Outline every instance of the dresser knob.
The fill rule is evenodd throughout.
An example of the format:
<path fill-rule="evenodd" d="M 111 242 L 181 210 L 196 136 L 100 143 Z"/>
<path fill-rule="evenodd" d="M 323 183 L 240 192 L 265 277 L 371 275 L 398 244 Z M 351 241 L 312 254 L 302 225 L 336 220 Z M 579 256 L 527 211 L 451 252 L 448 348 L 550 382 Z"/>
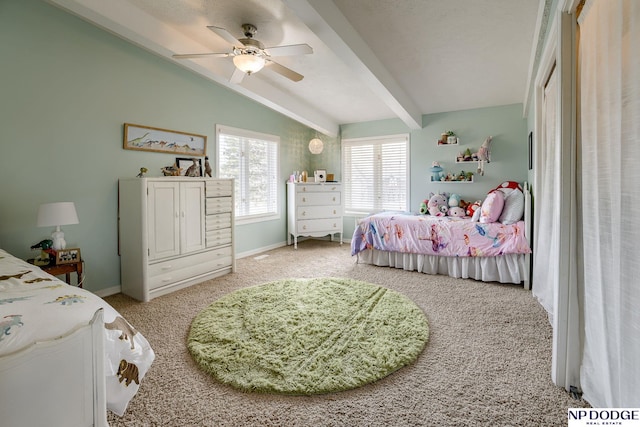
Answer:
<path fill-rule="evenodd" d="M 305 224 L 303 227 L 303 230 L 306 230 L 307 226 Z"/>
<path fill-rule="evenodd" d="M 333 210 L 333 214 L 335 215 L 337 213 L 336 210 Z"/>
<path fill-rule="evenodd" d="M 303 211 L 302 214 L 302 216 L 306 216 L 306 211 Z"/>
<path fill-rule="evenodd" d="M 304 202 L 306 202 L 306 198 L 303 197 L 302 200 Z"/>
<path fill-rule="evenodd" d="M 336 201 L 336 199 L 337 198 L 333 197 L 333 201 Z"/>

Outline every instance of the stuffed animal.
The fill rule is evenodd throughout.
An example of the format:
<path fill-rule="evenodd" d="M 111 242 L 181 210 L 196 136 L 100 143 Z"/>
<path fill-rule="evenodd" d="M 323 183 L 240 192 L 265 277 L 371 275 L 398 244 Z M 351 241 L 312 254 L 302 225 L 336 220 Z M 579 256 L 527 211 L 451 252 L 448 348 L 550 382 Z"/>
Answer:
<path fill-rule="evenodd" d="M 431 196 L 427 205 L 429 214 L 433 216 L 445 216 L 448 211 L 448 207 L 447 200 L 448 198 L 446 193 L 441 194 L 439 193 L 431 195 Z"/>
<path fill-rule="evenodd" d="M 480 200 L 478 200 L 474 202 L 469 204 L 466 209 L 466 212 L 467 216 L 473 216 L 474 212 L 481 207 L 482 201 Z"/>
<path fill-rule="evenodd" d="M 482 144 L 478 151 L 478 167 L 477 171 L 480 175 L 484 176 L 484 163 L 490 163 L 490 153 L 491 153 L 490 149 L 492 138 L 492 136 L 488 136 Z"/>
<path fill-rule="evenodd" d="M 427 203 L 428 205 L 428 200 L 424 200 L 420 205 L 420 209 L 419 210 L 420 214 L 421 214 L 425 215 L 429 213 L 428 210 Z"/>
<path fill-rule="evenodd" d="M 460 217 L 460 218 L 464 217 L 466 213 L 465 210 L 460 207 L 450 207 L 448 211 L 448 216 L 456 217 Z"/>
<path fill-rule="evenodd" d="M 459 207 L 460 203 L 460 196 L 457 194 L 454 193 L 450 195 L 448 202 L 449 207 Z"/>

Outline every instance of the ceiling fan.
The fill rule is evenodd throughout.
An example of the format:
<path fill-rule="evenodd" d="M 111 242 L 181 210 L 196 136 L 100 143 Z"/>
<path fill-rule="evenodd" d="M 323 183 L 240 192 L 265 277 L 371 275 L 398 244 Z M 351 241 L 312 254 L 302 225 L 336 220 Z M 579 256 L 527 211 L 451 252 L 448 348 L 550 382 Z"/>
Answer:
<path fill-rule="evenodd" d="M 172 56 L 177 59 L 187 59 L 207 57 L 233 57 L 233 61 L 236 68 L 230 79 L 231 83 L 240 83 L 245 75 L 256 73 L 266 66 L 270 69 L 295 82 L 302 80 L 304 76 L 274 61 L 271 57 L 305 54 L 313 53 L 313 49 L 307 44 L 286 45 L 266 48 L 261 42 L 253 38 L 258 29 L 253 24 L 243 24 L 242 27 L 245 38 L 237 39 L 224 28 L 213 26 L 206 26 L 232 45 L 232 51 L 225 53 L 210 53 L 176 54 Z"/>

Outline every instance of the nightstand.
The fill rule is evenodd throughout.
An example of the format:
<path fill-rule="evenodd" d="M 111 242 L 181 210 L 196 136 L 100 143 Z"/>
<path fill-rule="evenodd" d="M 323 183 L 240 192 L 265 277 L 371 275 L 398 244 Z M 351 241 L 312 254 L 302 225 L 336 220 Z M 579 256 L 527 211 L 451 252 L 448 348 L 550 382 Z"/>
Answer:
<path fill-rule="evenodd" d="M 63 264 L 55 264 L 55 261 L 47 265 L 39 266 L 42 270 L 54 276 L 65 274 L 65 280 L 67 284 L 71 284 L 71 273 L 75 272 L 77 276 L 78 287 L 82 288 L 82 282 L 83 262 L 81 259 L 76 262 L 67 263 Z M 34 264 L 34 259 L 28 259 L 27 262 Z"/>

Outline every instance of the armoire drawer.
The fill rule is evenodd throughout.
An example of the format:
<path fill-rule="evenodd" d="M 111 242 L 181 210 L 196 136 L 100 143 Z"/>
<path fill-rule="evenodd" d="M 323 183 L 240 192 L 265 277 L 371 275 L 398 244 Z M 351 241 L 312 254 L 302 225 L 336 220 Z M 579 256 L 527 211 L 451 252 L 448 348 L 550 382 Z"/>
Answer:
<path fill-rule="evenodd" d="M 213 197 L 232 196 L 232 182 L 229 180 L 205 180 L 205 196 L 208 198 Z"/>
<path fill-rule="evenodd" d="M 213 198 L 206 197 L 206 215 L 221 213 L 226 212 L 232 212 L 232 197 L 211 197 Z"/>
<path fill-rule="evenodd" d="M 230 228 L 223 229 L 218 229 L 206 232 L 206 247 L 210 248 L 213 247 L 224 245 L 231 243 L 232 233 Z"/>
<path fill-rule="evenodd" d="M 205 229 L 207 232 L 215 230 L 222 228 L 231 228 L 231 213 L 223 213 L 221 214 L 214 214 L 205 216 Z"/>
<path fill-rule="evenodd" d="M 150 265 L 148 271 L 149 275 L 148 279 L 149 289 L 153 289 L 174 283 L 202 274 L 232 265 L 231 246 L 217 250 L 204 252 L 158 263 Z"/>

